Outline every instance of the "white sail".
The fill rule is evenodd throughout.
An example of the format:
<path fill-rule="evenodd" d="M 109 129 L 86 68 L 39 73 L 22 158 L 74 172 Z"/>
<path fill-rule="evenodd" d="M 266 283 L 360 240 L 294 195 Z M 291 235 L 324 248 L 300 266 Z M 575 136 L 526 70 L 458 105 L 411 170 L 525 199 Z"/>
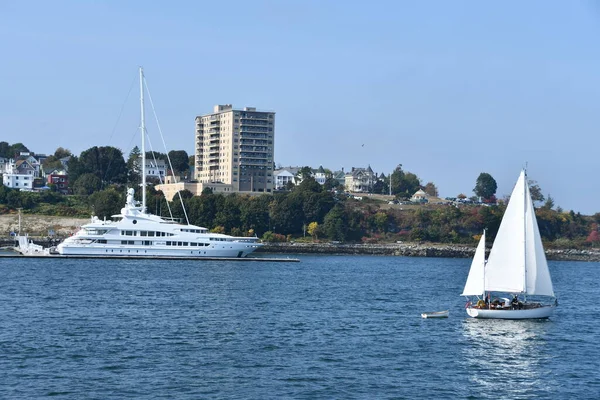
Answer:
<path fill-rule="evenodd" d="M 510 197 L 509 203 L 506 209 L 491 251 L 489 257 L 486 269 L 485 284 L 485 291 L 491 291 L 521 293 L 525 292 L 525 211 L 525 173 L 522 171 Z"/>
<path fill-rule="evenodd" d="M 484 279 L 485 257 L 485 230 L 480 239 L 474 256 L 463 292 L 460 296 L 479 296 L 484 294 Z"/>
<path fill-rule="evenodd" d="M 495 240 L 486 266 L 485 279 L 485 290 L 489 291 L 532 294 L 554 296 L 551 280 L 536 220 L 535 213 L 526 178 L 525 171 L 522 171 L 512 193 Z"/>
<path fill-rule="evenodd" d="M 555 296 L 546 258 L 538 227 L 532 200 L 529 191 L 529 187 L 526 185 L 526 209 L 525 213 L 526 233 L 526 293 L 532 295 Z"/>

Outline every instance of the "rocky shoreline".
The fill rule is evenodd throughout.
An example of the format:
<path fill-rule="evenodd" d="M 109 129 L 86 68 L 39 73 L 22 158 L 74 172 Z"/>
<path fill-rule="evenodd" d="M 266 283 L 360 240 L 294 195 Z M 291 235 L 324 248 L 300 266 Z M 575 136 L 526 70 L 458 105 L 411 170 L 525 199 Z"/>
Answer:
<path fill-rule="evenodd" d="M 366 255 L 376 255 L 422 257 L 467 258 L 473 258 L 475 251 L 475 247 L 456 245 L 430 244 L 405 243 L 397 244 L 346 244 L 324 243 L 267 243 L 258 251 L 266 253 L 311 254 L 343 254 Z M 600 250 L 551 249 L 546 251 L 547 259 L 565 261 L 581 261 L 596 262 L 600 261 Z"/>
<path fill-rule="evenodd" d="M 257 251 L 261 253 L 304 254 L 376 255 L 389 256 L 424 257 L 459 258 L 472 258 L 475 252 L 475 247 L 458 245 L 404 243 L 382 244 L 354 244 L 332 243 L 306 243 L 291 242 L 287 243 L 267 243 Z M 546 255 L 549 260 L 574 261 L 600 262 L 600 250 L 552 249 L 546 251 Z M 56 246 L 63 239 L 55 238 L 36 238 L 32 237 L 33 243 L 46 247 Z M 17 245 L 15 239 L 0 239 L 0 248 L 9 248 Z"/>

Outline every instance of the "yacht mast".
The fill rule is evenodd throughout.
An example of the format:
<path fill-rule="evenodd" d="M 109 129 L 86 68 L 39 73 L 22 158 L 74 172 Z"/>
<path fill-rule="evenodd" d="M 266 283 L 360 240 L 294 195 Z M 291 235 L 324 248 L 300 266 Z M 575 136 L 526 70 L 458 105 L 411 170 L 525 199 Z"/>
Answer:
<path fill-rule="evenodd" d="M 143 67 L 139 67 L 140 81 L 140 96 L 141 118 L 141 136 L 142 142 L 141 144 L 142 162 L 142 212 L 146 212 L 146 178 L 145 165 L 146 161 L 145 150 L 145 135 L 146 131 L 145 124 L 144 97 Z"/>

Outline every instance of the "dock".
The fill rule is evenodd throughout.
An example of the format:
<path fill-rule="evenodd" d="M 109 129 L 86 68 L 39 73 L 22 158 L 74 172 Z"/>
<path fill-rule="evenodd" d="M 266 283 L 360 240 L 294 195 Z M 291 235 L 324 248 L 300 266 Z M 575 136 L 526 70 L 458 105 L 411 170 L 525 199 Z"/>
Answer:
<path fill-rule="evenodd" d="M 13 251 L 0 253 L 0 258 L 25 258 L 48 259 L 120 259 L 133 260 L 137 259 L 156 260 L 179 260 L 216 261 L 228 261 L 251 262 L 300 262 L 299 258 L 291 258 L 287 257 L 283 258 L 269 257 L 245 257 L 241 258 L 217 257 L 191 257 L 147 256 L 135 256 L 131 255 L 123 256 L 110 256 L 106 255 L 98 256 L 48 254 L 41 253 L 29 254 L 25 254 L 21 253 L 14 249 Z"/>

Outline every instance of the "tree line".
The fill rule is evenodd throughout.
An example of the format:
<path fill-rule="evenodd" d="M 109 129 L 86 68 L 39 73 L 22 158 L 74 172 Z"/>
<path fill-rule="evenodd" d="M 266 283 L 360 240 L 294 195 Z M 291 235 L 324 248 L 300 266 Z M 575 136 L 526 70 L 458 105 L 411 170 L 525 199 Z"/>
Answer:
<path fill-rule="evenodd" d="M 361 202 L 336 191 L 327 189 L 309 177 L 289 191 L 255 196 L 236 194 L 214 194 L 208 188 L 198 197 L 187 191 L 182 192 L 182 201 L 177 197 L 171 202 L 167 202 L 162 194 L 149 185 L 147 189 L 147 207 L 149 212 L 166 217 L 171 216 L 185 220 L 187 214 L 190 223 L 218 232 L 240 236 L 257 235 L 267 241 L 284 241 L 295 240 L 367 243 L 406 241 L 473 244 L 485 228 L 491 241 L 496 236 L 505 208 L 505 204 L 460 206 L 448 205 L 424 205 L 413 209 L 381 208 L 381 202 L 366 197 Z M 125 202 L 125 185 L 113 185 L 89 195 L 62 196 L 52 192 L 24 192 L 0 186 L 0 214 L 19 208 L 23 208 L 25 212 L 49 215 L 78 216 L 96 215 L 103 219 L 119 213 Z M 536 209 L 538 223 L 543 240 L 548 247 L 575 248 L 599 246 L 598 228 L 600 213 L 590 216 L 554 209 L 546 204 Z"/>

